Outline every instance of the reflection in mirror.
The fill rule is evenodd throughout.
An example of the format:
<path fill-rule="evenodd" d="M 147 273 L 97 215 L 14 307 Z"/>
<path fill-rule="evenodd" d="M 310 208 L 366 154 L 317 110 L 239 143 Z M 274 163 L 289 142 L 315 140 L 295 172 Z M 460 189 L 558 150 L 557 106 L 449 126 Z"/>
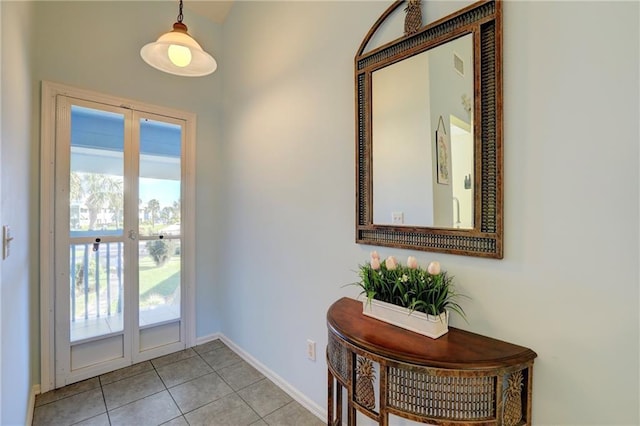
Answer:
<path fill-rule="evenodd" d="M 475 226 L 473 220 L 474 214 L 473 173 L 474 167 L 474 142 L 472 128 L 469 124 L 451 114 L 450 119 L 451 167 L 451 185 L 453 205 L 453 210 L 450 217 L 453 224 L 453 228 L 464 229 L 471 229 Z"/>
<path fill-rule="evenodd" d="M 473 229 L 473 197 L 474 148 L 472 107 L 474 88 L 473 49 L 473 35 L 469 34 L 372 72 L 372 158 L 373 224 Z M 440 138 L 436 144 L 436 130 Z"/>

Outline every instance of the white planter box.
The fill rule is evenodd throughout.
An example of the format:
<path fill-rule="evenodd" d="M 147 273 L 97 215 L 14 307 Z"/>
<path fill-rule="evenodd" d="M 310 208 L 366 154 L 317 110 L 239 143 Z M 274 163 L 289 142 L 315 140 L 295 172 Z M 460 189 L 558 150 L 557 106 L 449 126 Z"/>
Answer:
<path fill-rule="evenodd" d="M 406 308 L 376 300 L 369 301 L 365 299 L 363 302 L 363 314 L 374 318 L 400 327 L 432 338 L 438 338 L 448 332 L 448 312 L 444 312 L 438 316 L 429 315 L 416 311 L 411 311 Z"/>

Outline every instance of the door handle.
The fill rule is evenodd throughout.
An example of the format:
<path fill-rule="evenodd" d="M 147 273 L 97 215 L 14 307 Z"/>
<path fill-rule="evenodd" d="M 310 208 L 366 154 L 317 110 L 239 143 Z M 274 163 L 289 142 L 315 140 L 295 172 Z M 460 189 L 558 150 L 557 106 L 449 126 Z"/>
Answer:
<path fill-rule="evenodd" d="M 129 239 L 134 240 L 138 239 L 137 238 L 137 232 L 133 230 L 129 230 L 128 235 Z"/>

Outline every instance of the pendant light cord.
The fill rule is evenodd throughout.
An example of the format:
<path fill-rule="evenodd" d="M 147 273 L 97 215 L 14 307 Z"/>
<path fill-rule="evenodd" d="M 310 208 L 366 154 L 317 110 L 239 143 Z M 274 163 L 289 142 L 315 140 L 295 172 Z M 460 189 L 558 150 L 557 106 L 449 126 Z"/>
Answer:
<path fill-rule="evenodd" d="M 179 13 L 177 17 L 177 22 L 182 23 L 183 19 L 183 0 L 179 0 Z"/>

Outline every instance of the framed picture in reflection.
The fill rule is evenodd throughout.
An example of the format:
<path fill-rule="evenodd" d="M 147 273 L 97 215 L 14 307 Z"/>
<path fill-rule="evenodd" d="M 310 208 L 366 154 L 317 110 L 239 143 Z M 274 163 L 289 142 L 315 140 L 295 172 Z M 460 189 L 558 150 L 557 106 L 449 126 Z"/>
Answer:
<path fill-rule="evenodd" d="M 448 166 L 449 162 L 448 137 L 444 130 L 436 130 L 436 154 L 437 176 L 437 183 L 447 185 L 450 183 L 450 171 Z"/>

